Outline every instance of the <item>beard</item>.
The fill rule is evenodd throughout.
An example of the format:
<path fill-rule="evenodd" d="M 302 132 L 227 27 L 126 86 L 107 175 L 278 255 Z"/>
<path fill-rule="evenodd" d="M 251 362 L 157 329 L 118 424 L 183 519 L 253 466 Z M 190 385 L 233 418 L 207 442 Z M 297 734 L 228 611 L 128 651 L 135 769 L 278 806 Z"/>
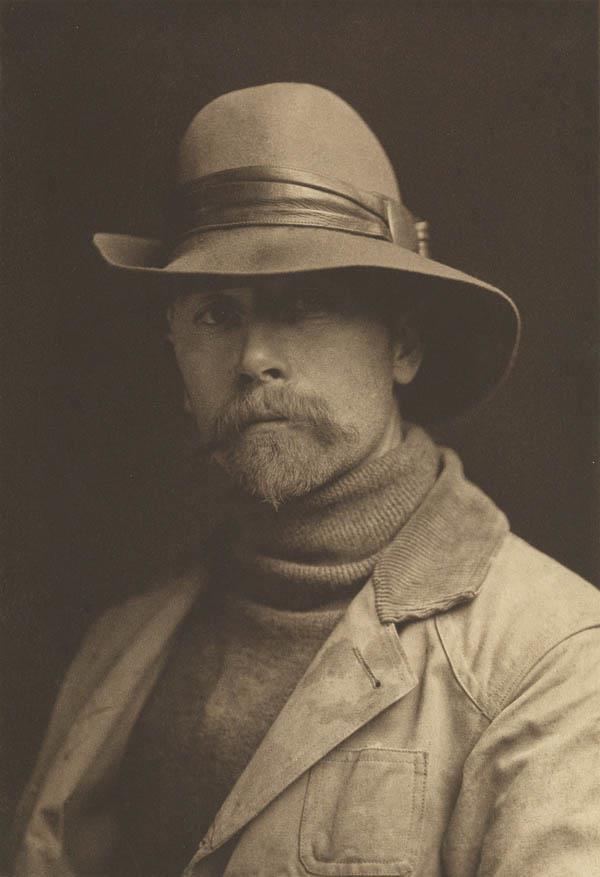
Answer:
<path fill-rule="evenodd" d="M 342 426 L 335 421 L 327 404 L 320 397 L 295 394 L 286 389 L 263 386 L 239 395 L 220 412 L 213 425 L 213 437 L 209 448 L 212 457 L 244 491 L 269 503 L 276 508 L 289 499 L 305 495 L 330 480 L 354 462 L 359 436 L 356 429 Z M 252 424 L 267 420 L 285 421 L 253 428 Z"/>

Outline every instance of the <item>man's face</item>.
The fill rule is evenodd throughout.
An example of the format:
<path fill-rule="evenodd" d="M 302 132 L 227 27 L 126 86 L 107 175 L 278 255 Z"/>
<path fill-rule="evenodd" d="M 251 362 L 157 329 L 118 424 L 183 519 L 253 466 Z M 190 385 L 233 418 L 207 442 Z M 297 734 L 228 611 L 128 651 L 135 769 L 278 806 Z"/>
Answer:
<path fill-rule="evenodd" d="M 393 390 L 395 382 L 408 383 L 418 368 L 418 355 L 407 353 L 401 334 L 393 334 L 381 301 L 367 303 L 366 296 L 330 280 L 298 276 L 291 278 L 270 278 L 257 285 L 199 289 L 178 297 L 169 310 L 171 337 L 186 391 L 186 407 L 195 418 L 203 446 L 245 490 L 276 505 L 307 493 L 367 459 L 380 455 L 401 441 L 400 418 Z"/>

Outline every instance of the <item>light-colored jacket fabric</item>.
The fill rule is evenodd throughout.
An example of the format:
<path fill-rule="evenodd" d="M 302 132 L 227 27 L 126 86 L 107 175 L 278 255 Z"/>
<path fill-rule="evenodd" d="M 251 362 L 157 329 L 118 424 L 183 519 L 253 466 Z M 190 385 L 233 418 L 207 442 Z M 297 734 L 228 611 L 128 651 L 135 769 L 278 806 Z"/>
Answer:
<path fill-rule="evenodd" d="M 480 581 L 457 600 L 427 596 L 427 611 L 408 613 L 405 623 L 382 623 L 376 611 L 373 581 L 362 589 L 314 660 L 220 810 L 186 870 L 185 877 L 283 877 L 287 875 L 454 877 L 583 877 L 600 874 L 600 598 L 595 589 L 510 533 L 504 538 Z M 107 612 L 92 629 L 63 686 L 34 777 L 20 807 L 17 877 L 69 877 L 107 872 L 97 869 L 116 829 L 114 815 L 85 805 L 114 774 L 135 720 L 164 663 L 172 637 L 205 582 L 201 570 Z M 225 867 L 217 850 L 234 837 L 234 852 Z"/>

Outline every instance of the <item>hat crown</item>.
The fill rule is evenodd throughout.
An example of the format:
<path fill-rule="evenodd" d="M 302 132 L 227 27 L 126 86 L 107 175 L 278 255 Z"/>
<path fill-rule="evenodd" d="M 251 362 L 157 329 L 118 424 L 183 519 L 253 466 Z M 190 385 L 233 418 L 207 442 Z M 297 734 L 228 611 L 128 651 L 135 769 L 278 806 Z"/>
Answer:
<path fill-rule="evenodd" d="M 361 190 L 375 192 L 400 201 L 398 186 L 392 166 L 380 142 L 357 112 L 338 96 L 320 86 L 298 83 L 274 83 L 227 93 L 217 98 L 207 105 L 196 115 L 186 131 L 180 147 L 177 180 L 181 184 L 224 170 L 257 165 L 270 165 L 292 168 L 339 179 Z"/>

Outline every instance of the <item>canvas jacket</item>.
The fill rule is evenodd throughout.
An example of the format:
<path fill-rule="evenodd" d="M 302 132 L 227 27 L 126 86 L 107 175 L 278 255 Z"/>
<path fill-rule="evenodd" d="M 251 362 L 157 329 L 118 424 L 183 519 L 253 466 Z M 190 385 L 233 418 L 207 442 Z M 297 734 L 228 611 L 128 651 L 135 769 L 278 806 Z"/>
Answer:
<path fill-rule="evenodd" d="M 221 808 L 186 869 L 184 877 L 292 877 L 353 875 L 431 877 L 582 877 L 600 873 L 600 599 L 595 589 L 497 524 L 483 554 L 474 529 L 455 548 L 444 544 L 432 557 L 426 578 L 416 579 L 409 563 L 392 563 L 386 575 L 404 579 L 393 620 L 382 620 L 376 598 L 386 584 L 371 579 L 355 598 L 305 674 Z M 105 866 L 117 825 L 109 807 L 99 812 L 88 804 L 114 776 L 134 723 L 165 661 L 174 633 L 207 580 L 202 569 L 105 613 L 91 631 L 62 688 L 35 774 L 22 802 L 16 831 L 16 877 L 78 877 L 112 872 Z"/>

